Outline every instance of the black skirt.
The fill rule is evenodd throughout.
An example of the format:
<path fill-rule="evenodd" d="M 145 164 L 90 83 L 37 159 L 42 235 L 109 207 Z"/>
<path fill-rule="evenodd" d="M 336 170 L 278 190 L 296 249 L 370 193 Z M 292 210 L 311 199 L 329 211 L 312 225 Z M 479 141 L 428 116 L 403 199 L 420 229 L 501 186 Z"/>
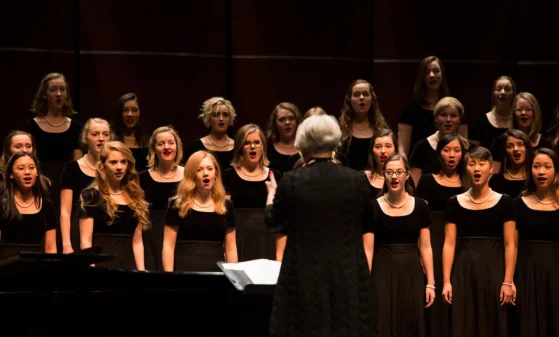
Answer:
<path fill-rule="evenodd" d="M 559 243 L 540 241 L 524 241 L 519 248 L 515 282 L 517 287 L 516 328 L 519 337 L 559 337 Z"/>
<path fill-rule="evenodd" d="M 453 295 L 452 302 L 452 337 L 508 337 L 508 305 L 501 306 L 499 298 L 504 276 L 504 248 L 500 238 L 461 238 L 455 256 L 451 279 Z"/>
<path fill-rule="evenodd" d="M 419 257 L 417 244 L 388 244 L 386 245 L 376 245 L 373 258 L 372 277 L 376 291 L 380 336 L 400 337 L 398 336 L 421 337 L 425 336 L 425 278 Z"/>
<path fill-rule="evenodd" d="M 95 247 L 101 247 L 101 254 L 106 254 L 117 255 L 114 259 L 96 264 L 97 267 L 101 267 L 109 269 L 134 270 L 137 270 L 135 260 L 134 253 L 132 247 L 132 237 L 126 235 L 110 234 L 94 234 L 92 245 Z"/>
<path fill-rule="evenodd" d="M 205 272 L 219 272 L 221 271 L 217 265 L 217 261 L 225 261 L 224 248 L 224 244 L 219 242 L 187 241 L 177 241 L 175 248 L 175 252 L 174 271 Z"/>
<path fill-rule="evenodd" d="M 162 255 L 164 230 L 166 210 L 150 210 L 149 216 L 151 223 L 151 227 L 148 229 L 143 231 L 143 237 L 145 257 L 144 257 L 146 270 L 163 271 L 162 260 Z"/>

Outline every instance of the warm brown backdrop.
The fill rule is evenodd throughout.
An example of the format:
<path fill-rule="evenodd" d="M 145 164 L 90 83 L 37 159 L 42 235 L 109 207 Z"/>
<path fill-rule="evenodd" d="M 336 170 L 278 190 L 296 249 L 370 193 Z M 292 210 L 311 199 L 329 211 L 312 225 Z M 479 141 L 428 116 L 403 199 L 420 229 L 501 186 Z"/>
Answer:
<path fill-rule="evenodd" d="M 135 91 L 140 97 L 142 116 L 151 128 L 170 123 L 178 129 L 187 143 L 207 132 L 196 117 L 204 99 L 221 94 L 232 101 L 238 112 L 237 128 L 244 123 L 254 122 L 264 126 L 272 107 L 280 101 L 293 101 L 304 111 L 312 105 L 321 105 L 330 113 L 338 115 L 346 89 L 353 79 L 362 78 L 372 82 L 387 120 L 395 127 L 402 107 L 410 97 L 417 66 L 420 59 L 432 53 L 444 59 L 451 92 L 464 103 L 469 122 L 475 120 L 489 109 L 492 82 L 500 74 L 509 74 L 516 80 L 520 90 L 533 92 L 540 101 L 546 122 L 552 118 L 552 110 L 558 102 L 559 55 L 555 43 L 559 32 L 555 16 L 559 9 L 557 2 L 538 2 L 523 0 L 478 2 L 381 0 L 369 1 L 279 1 L 232 0 L 182 1 L 164 0 L 153 2 L 125 0 L 50 0 L 10 2 L 3 5 L 3 18 L 0 22 L 1 87 L 5 104 L 0 122 L 0 137 L 30 118 L 29 105 L 42 76 L 52 71 L 63 72 L 69 80 L 81 121 L 95 115 L 112 121 L 118 99 L 124 92 Z"/>

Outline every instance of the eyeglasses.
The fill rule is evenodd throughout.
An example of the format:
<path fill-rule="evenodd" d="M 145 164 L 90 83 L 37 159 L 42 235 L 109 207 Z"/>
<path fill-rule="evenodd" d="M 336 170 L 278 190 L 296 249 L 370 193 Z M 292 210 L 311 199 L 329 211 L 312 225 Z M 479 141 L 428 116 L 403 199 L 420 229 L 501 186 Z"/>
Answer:
<path fill-rule="evenodd" d="M 388 170 L 384 171 L 384 175 L 389 178 L 392 177 L 395 173 L 397 177 L 401 177 L 408 173 L 408 171 L 399 169 L 399 170 L 394 171 L 392 170 Z"/>
<path fill-rule="evenodd" d="M 518 113 L 522 113 L 523 111 L 530 112 L 531 112 L 535 109 L 531 108 L 515 108 L 514 111 Z"/>
<path fill-rule="evenodd" d="M 263 144 L 262 141 L 258 140 L 252 142 L 250 141 L 245 141 L 243 145 L 244 148 L 252 148 L 250 147 L 260 148 L 262 145 Z"/>

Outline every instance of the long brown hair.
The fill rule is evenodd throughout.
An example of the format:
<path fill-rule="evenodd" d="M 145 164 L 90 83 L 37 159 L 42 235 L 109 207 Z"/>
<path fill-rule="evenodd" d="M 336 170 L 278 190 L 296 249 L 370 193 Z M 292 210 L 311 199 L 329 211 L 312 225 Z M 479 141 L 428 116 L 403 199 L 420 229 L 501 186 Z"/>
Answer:
<path fill-rule="evenodd" d="M 407 157 L 397 154 L 390 156 L 385 162 L 383 167 L 383 171 L 385 171 L 388 163 L 394 161 L 402 161 L 404 164 L 405 170 L 407 175 L 408 174 L 409 176 L 410 167 L 409 163 L 406 158 Z M 405 184 L 405 191 L 411 196 L 413 195 L 414 191 L 411 181 L 412 180 L 411 175 L 406 179 Z M 388 192 L 388 188 L 387 185 L 389 182 L 389 178 L 388 180 L 385 176 L 385 182 L 383 186 L 382 191 L 383 194 Z"/>
<path fill-rule="evenodd" d="M 441 84 L 439 88 L 439 99 L 450 95 L 448 85 L 442 60 L 437 57 L 432 55 L 433 56 L 428 56 L 421 61 L 416 75 L 415 83 L 413 91 L 413 100 L 418 102 L 421 105 L 428 105 L 426 97 L 425 72 L 428 65 L 431 63 L 436 61 L 439 65 L 442 75 Z"/>
<path fill-rule="evenodd" d="M 376 161 L 374 157 L 373 151 L 375 144 L 375 139 L 383 137 L 391 137 L 393 142 L 394 148 L 395 153 L 397 153 L 398 145 L 397 138 L 394 132 L 390 129 L 379 129 L 373 136 L 369 148 L 369 152 L 367 169 L 365 170 L 370 170 L 372 174 L 369 178 L 369 182 L 370 181 L 374 180 L 375 174 L 377 170 L 377 165 Z"/>
<path fill-rule="evenodd" d="M 21 215 L 15 203 L 15 193 L 18 187 L 14 181 L 10 178 L 13 173 L 13 167 L 16 160 L 25 156 L 29 157 L 34 161 L 37 173 L 35 184 L 30 188 L 34 199 L 35 206 L 40 209 L 41 205 L 41 199 L 44 197 L 48 197 L 48 187 L 45 183 L 36 157 L 30 153 L 22 151 L 18 151 L 11 156 L 6 166 L 5 181 L 2 186 L 3 194 L 0 199 L 3 206 L 2 216 L 6 219 L 21 219 Z"/>
<path fill-rule="evenodd" d="M 359 79 L 354 81 L 353 81 L 346 92 L 340 117 L 339 118 L 339 122 L 342 133 L 341 143 L 346 145 L 348 149 L 351 143 L 352 130 L 352 126 L 354 115 L 354 111 L 351 102 L 353 91 L 353 87 L 359 84 L 367 84 L 371 98 L 371 106 L 368 112 L 368 120 L 373 130 L 384 128 L 389 128 L 380 110 L 377 98 L 372 85 L 365 80 Z"/>
<path fill-rule="evenodd" d="M 495 161 L 502 161 L 503 172 L 510 168 L 510 161 L 508 157 L 507 148 L 507 141 L 508 137 L 512 137 L 523 142 L 525 149 L 525 161 L 523 165 L 525 169 L 527 173 L 531 166 L 534 154 L 534 150 L 530 140 L 526 134 L 523 131 L 515 129 L 509 129 L 503 133 L 495 140 L 495 144 L 500 147 L 503 158 L 494 158 Z"/>
<path fill-rule="evenodd" d="M 296 127 L 298 127 L 301 122 L 301 116 L 300 112 L 298 108 L 295 104 L 288 102 L 282 102 L 275 106 L 271 114 L 270 114 L 266 133 L 266 137 L 270 143 L 276 142 L 280 140 L 280 136 L 277 127 L 276 122 L 278 115 L 279 109 L 284 109 L 292 112 L 294 117 L 296 121 Z"/>
<path fill-rule="evenodd" d="M 62 114 L 65 116 L 70 116 L 78 113 L 73 109 L 73 107 L 70 90 L 68 82 L 63 74 L 54 72 L 55 73 L 50 73 L 44 76 L 36 93 L 32 102 L 30 110 L 34 114 L 38 116 L 45 116 L 48 112 L 48 102 L 45 96 L 48 89 L 48 81 L 55 79 L 61 78 L 65 81 L 67 95 L 65 104 L 62 108 Z"/>
<path fill-rule="evenodd" d="M 102 197 L 97 204 L 92 204 L 88 201 L 83 201 L 83 196 L 80 195 L 81 207 L 84 212 L 86 206 L 96 206 L 100 203 L 104 203 L 108 218 L 107 225 L 114 223 L 118 206 L 110 197 L 109 184 L 104 164 L 111 152 L 115 151 L 123 154 L 128 162 L 128 167 L 121 182 L 121 187 L 127 194 L 129 198 L 129 207 L 134 211 L 139 223 L 143 229 L 149 228 L 150 224 L 148 213 L 148 202 L 144 199 L 145 195 L 139 184 L 139 179 L 138 174 L 135 168 L 135 160 L 131 152 L 127 146 L 121 142 L 117 141 L 111 141 L 104 144 L 100 151 L 99 160 L 96 166 L 96 172 L 94 181 L 86 188 L 94 188 L 98 190 Z"/>
<path fill-rule="evenodd" d="M 125 103 L 132 100 L 136 101 L 139 108 L 139 100 L 138 96 L 134 93 L 130 92 L 123 95 L 119 98 L 118 109 L 116 112 L 115 127 L 114 133 L 115 132 L 118 140 L 124 142 L 124 133 L 125 125 L 123 119 L 123 112 Z M 147 137 L 144 132 L 142 121 L 142 118 L 140 117 L 137 124 L 134 128 L 134 136 L 136 137 L 136 141 L 139 147 L 142 148 L 147 146 Z M 141 114 L 141 108 L 140 111 Z"/>
<path fill-rule="evenodd" d="M 196 190 L 196 173 L 203 159 L 208 158 L 212 161 L 215 171 L 215 182 L 212 188 L 212 197 L 214 204 L 214 209 L 217 214 L 226 214 L 225 197 L 225 190 L 222 181 L 221 170 L 214 156 L 208 152 L 204 151 L 198 151 L 190 156 L 185 166 L 183 179 L 179 184 L 177 188 L 177 194 L 169 200 L 169 207 L 171 207 L 179 209 L 179 216 L 184 218 L 188 213 L 194 204 L 193 196 Z"/>

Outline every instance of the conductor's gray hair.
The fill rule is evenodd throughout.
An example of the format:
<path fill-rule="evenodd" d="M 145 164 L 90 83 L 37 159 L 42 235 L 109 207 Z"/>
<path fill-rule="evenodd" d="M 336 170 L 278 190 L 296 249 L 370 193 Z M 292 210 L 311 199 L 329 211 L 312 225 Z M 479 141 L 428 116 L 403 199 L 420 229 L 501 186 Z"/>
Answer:
<path fill-rule="evenodd" d="M 319 115 L 315 116 L 312 116 L 304 120 L 298 128 L 296 134 L 295 142 L 294 144 L 296 149 L 304 153 L 309 153 L 313 154 L 330 152 L 335 150 L 340 143 L 342 133 L 337 121 L 333 116 L 327 115 Z"/>

